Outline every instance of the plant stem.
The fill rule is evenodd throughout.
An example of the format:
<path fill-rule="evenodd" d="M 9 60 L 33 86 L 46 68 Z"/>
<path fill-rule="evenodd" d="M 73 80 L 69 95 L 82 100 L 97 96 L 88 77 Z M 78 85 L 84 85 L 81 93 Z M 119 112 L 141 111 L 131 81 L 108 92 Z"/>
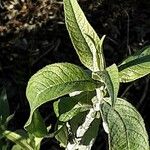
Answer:
<path fill-rule="evenodd" d="M 76 138 L 74 139 L 74 143 L 71 143 L 69 142 L 66 148 L 66 150 L 90 150 L 94 142 L 94 140 L 92 143 L 92 141 L 88 144 L 90 145 L 84 146 L 80 144 L 82 143 L 80 143 L 82 139 L 82 138 L 87 130 L 88 130 L 91 124 L 95 118 L 93 114 L 95 113 L 95 111 L 92 107 L 89 112 L 86 116 L 84 123 L 80 126 L 78 128 L 76 132 Z"/>
<path fill-rule="evenodd" d="M 80 141 L 85 133 L 89 128 L 91 124 L 95 118 L 93 114 L 95 113 L 95 111 L 92 107 L 89 112 L 86 116 L 84 123 L 80 126 L 78 128 L 76 132 L 76 135 L 79 141 Z"/>
<path fill-rule="evenodd" d="M 97 102 L 95 104 L 95 108 L 93 108 L 97 111 L 100 111 L 101 110 L 100 106 L 102 102 L 103 98 L 103 85 L 101 88 L 97 88 L 96 91 Z"/>
<path fill-rule="evenodd" d="M 93 106 L 90 110 L 86 116 L 85 120 L 82 125 L 79 126 L 76 132 L 76 138 L 74 139 L 74 143 L 69 142 L 66 148 L 66 150 L 90 150 L 93 144 L 95 139 L 92 139 L 90 143 L 87 145 L 82 145 L 81 142 L 84 135 L 87 131 L 89 128 L 91 124 L 94 120 L 95 119 L 95 115 L 96 113 L 101 111 L 100 109 L 100 105 L 102 101 L 103 97 L 103 93 L 102 88 L 98 88 L 97 90 L 96 88 L 96 98 L 95 96 L 92 100 L 93 104 Z"/>

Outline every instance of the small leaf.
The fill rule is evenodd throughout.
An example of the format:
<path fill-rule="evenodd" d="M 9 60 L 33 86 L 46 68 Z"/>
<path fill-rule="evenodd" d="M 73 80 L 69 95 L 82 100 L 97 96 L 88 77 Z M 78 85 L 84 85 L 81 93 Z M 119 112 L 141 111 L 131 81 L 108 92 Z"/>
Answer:
<path fill-rule="evenodd" d="M 109 138 L 109 144 L 110 150 L 149 150 L 148 136 L 147 134 L 143 120 L 141 116 L 137 111 L 131 104 L 124 100 L 120 98 L 118 98 L 115 105 L 115 109 L 112 109 L 111 104 L 110 98 L 105 98 L 105 101 L 102 106 L 102 112 L 104 119 L 108 125 L 109 133 L 108 132 Z"/>
<path fill-rule="evenodd" d="M 55 64 L 49 65 L 45 67 L 32 76 L 28 83 L 26 94 L 31 108 L 30 117 L 28 121 L 25 126 L 25 127 L 29 125 L 31 121 L 33 112 L 37 108 L 41 105 L 47 102 L 75 91 L 92 91 L 98 86 L 96 82 L 90 78 L 88 74 L 78 66 L 68 63 L 57 63 Z"/>
<path fill-rule="evenodd" d="M 34 137 L 42 138 L 48 134 L 47 129 L 46 127 L 43 119 L 38 111 L 39 110 L 35 110 L 32 117 L 32 120 L 29 126 L 26 127 L 26 129 L 30 134 L 34 135 Z"/>
<path fill-rule="evenodd" d="M 125 60 L 119 65 L 119 70 L 120 82 L 130 82 L 142 77 L 149 74 L 150 72 L 150 46 L 146 46 L 148 47 L 145 47 L 141 50 L 136 52 L 134 55 L 129 57 Z"/>
<path fill-rule="evenodd" d="M 67 28 L 73 44 L 80 59 L 83 64 L 88 68 L 93 71 L 94 70 L 93 61 L 93 55 L 97 54 L 96 55 L 96 59 L 97 59 L 100 70 L 103 70 L 104 68 L 104 59 L 102 50 L 102 46 L 103 38 L 102 41 L 101 41 L 96 33 L 87 20 L 77 1 L 78 0 L 64 0 L 64 4 L 65 20 Z"/>
<path fill-rule="evenodd" d="M 57 130 L 61 130 L 55 135 L 55 138 L 60 142 L 60 146 L 65 147 L 67 146 L 68 140 L 68 133 L 66 125 L 63 123 L 63 125 L 60 121 L 59 123 L 58 121 Z"/>
<path fill-rule="evenodd" d="M 111 67 L 106 68 L 106 70 L 93 73 L 93 78 L 100 81 L 105 83 L 108 90 L 108 92 L 111 98 L 112 102 L 112 106 L 114 106 L 117 99 L 117 97 L 119 89 L 119 80 L 118 69 L 116 65 L 114 64 L 110 66 Z"/>
<path fill-rule="evenodd" d="M 81 112 L 83 112 L 89 110 L 92 106 L 91 99 L 94 97 L 95 93 L 96 92 L 82 92 L 81 94 L 71 97 L 66 97 L 62 98 L 55 102 L 54 103 L 54 110 L 56 114 L 57 117 L 59 117 L 59 120 L 63 122 L 66 122 L 71 119 L 75 116 Z"/>
<path fill-rule="evenodd" d="M 8 116 L 9 116 L 10 112 L 9 111 L 9 106 L 7 98 L 6 90 L 4 89 L 3 88 L 0 92 L 0 125 L 4 125 L 6 121 Z"/>

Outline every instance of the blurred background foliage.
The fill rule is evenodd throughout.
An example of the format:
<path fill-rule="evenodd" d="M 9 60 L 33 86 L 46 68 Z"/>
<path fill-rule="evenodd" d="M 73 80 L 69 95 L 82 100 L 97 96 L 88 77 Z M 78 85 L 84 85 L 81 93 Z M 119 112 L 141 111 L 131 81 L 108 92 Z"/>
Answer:
<path fill-rule="evenodd" d="M 27 100 L 26 101 L 25 91 L 28 80 L 34 73 L 45 65 L 57 62 L 69 62 L 81 65 L 69 38 L 64 22 L 63 3 L 61 0 L 0 0 L 0 88 L 5 87 L 10 107 L 11 113 L 15 113 L 13 118 L 7 127 L 11 130 L 22 129 L 29 115 L 29 108 Z M 104 52 L 106 59 L 107 65 L 111 65 L 114 62 L 118 64 L 125 58 L 146 45 L 150 45 L 150 1 L 146 0 L 78 0 L 87 18 L 100 37 L 106 33 L 107 37 L 104 43 Z M 150 128 L 149 112 L 150 106 L 150 99 L 149 76 L 146 77 L 132 83 L 121 85 L 119 96 L 127 98 L 131 103 L 135 105 L 144 118 L 148 132 L 149 132 Z M 47 105 L 43 105 L 40 110 L 45 120 L 47 125 L 52 124 L 52 131 L 54 128 L 54 123 L 56 122 L 56 118 L 53 112 L 52 103 L 48 103 Z M 101 131 L 95 143 L 94 150 L 106 149 L 104 141 L 108 141 L 103 131 Z M 59 145 L 55 139 L 47 139 L 43 141 L 42 148 L 43 149 L 49 150 L 58 149 Z"/>

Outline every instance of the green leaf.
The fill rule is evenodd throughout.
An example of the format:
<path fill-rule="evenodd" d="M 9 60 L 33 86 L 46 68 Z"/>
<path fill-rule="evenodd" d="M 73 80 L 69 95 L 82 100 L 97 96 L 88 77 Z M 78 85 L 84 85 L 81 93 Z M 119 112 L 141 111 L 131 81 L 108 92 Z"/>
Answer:
<path fill-rule="evenodd" d="M 27 98 L 29 102 L 31 111 L 30 113 L 30 117 L 28 121 L 25 126 L 26 127 L 30 124 L 32 119 L 32 115 L 36 108 L 37 108 L 41 105 L 47 102 L 75 91 L 92 91 L 98 86 L 96 82 L 90 78 L 88 74 L 78 66 L 68 63 L 57 63 L 55 64 L 49 65 L 40 70 L 34 75 L 31 78 L 28 83 L 28 84 L 26 92 Z"/>
<path fill-rule="evenodd" d="M 119 70 L 120 82 L 130 82 L 142 77 L 149 74 L 150 72 L 150 46 L 146 46 L 148 47 L 145 47 L 141 50 L 137 51 L 134 55 L 129 57 L 125 60 L 119 65 Z"/>
<path fill-rule="evenodd" d="M 149 150 L 149 146 L 148 137 L 145 127 L 144 122 L 141 116 L 133 106 L 128 102 L 120 98 L 118 98 L 116 102 L 115 109 L 112 109 L 111 104 L 110 98 L 105 98 L 105 101 L 102 106 L 102 112 L 104 119 L 106 122 L 108 126 L 109 144 L 110 150 Z"/>
<path fill-rule="evenodd" d="M 100 81 L 105 83 L 109 94 L 111 98 L 112 102 L 112 106 L 114 106 L 117 99 L 117 97 L 119 89 L 119 78 L 118 69 L 116 65 L 114 64 L 110 66 L 111 67 L 106 68 L 106 70 L 93 73 L 93 78 Z"/>
<path fill-rule="evenodd" d="M 41 144 L 41 140 L 42 142 L 43 138 L 39 138 L 35 137 L 34 140 L 35 144 L 34 142 L 34 150 L 40 150 Z"/>
<path fill-rule="evenodd" d="M 93 145 L 98 134 L 100 123 L 101 120 L 96 118 L 94 120 L 87 131 L 84 135 L 80 144 L 81 145 L 82 145 L 84 149 L 86 147 L 87 148 Z"/>
<path fill-rule="evenodd" d="M 23 137 L 23 135 L 16 132 L 12 132 L 12 131 L 5 130 L 4 132 L 3 130 L 3 136 L 10 140 L 18 145 L 24 150 L 24 149 L 27 150 L 33 150 L 33 148 L 29 145 L 27 141 L 28 139 L 27 135 L 24 135 Z"/>
<path fill-rule="evenodd" d="M 62 147 L 66 147 L 68 142 L 68 133 L 67 128 L 65 124 L 61 122 L 58 122 L 57 129 L 57 130 L 61 130 L 55 135 L 55 138 L 60 142 L 60 146 Z"/>
<path fill-rule="evenodd" d="M 59 121 L 66 122 L 71 119 L 75 116 L 81 112 L 83 112 L 89 110 L 92 106 L 91 99 L 94 97 L 95 93 L 96 92 L 82 92 L 81 94 L 71 97 L 66 97 L 62 98 L 55 102 L 54 103 L 54 110 L 55 112 L 57 117 L 59 117 Z"/>
<path fill-rule="evenodd" d="M 34 137 L 42 138 L 48 134 L 47 129 L 46 127 L 43 119 L 38 111 L 39 110 L 35 110 L 32 117 L 32 120 L 29 126 L 26 127 L 26 129 L 30 134 L 34 135 Z"/>
<path fill-rule="evenodd" d="M 98 61 L 99 69 L 102 70 L 104 69 L 104 59 L 102 49 L 102 44 L 104 37 L 101 41 L 98 36 L 87 20 L 84 14 L 76 0 L 64 0 L 64 4 L 65 20 L 68 31 L 73 44 L 80 59 L 83 64 L 88 68 L 93 71 L 94 69 L 93 63 L 94 59 L 93 60 L 93 55 L 96 55 L 97 58 L 95 59 Z"/>
<path fill-rule="evenodd" d="M 14 145 L 11 150 L 23 150 L 23 148 L 18 145 Z"/>
<path fill-rule="evenodd" d="M 9 106 L 7 98 L 6 90 L 4 89 L 3 88 L 0 92 L 0 125 L 4 125 L 6 123 L 7 117 L 8 117 L 10 113 L 9 110 Z"/>

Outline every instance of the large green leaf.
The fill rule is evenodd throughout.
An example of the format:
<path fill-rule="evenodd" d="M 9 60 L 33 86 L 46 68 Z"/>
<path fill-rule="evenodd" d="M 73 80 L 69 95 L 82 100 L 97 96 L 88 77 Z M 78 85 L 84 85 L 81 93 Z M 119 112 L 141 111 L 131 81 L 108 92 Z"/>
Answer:
<path fill-rule="evenodd" d="M 119 78 L 118 69 L 116 65 L 114 64 L 110 66 L 111 67 L 106 68 L 106 70 L 93 73 L 93 78 L 100 81 L 105 83 L 109 94 L 111 98 L 112 102 L 112 106 L 114 106 L 117 99 L 117 97 L 119 89 Z"/>
<path fill-rule="evenodd" d="M 145 47 L 141 50 L 137 51 L 134 55 L 129 57 L 125 60 L 119 65 L 119 69 L 120 73 L 119 71 L 120 81 L 123 82 L 130 82 L 142 77 L 150 73 L 150 46 L 146 46 L 148 47 Z"/>
<path fill-rule="evenodd" d="M 93 71 L 94 70 L 93 61 L 93 55 L 96 55 L 97 59 L 96 57 L 99 67 L 99 69 L 102 70 L 104 69 L 104 61 L 102 49 L 103 37 L 101 41 L 98 36 L 87 20 L 84 14 L 76 0 L 64 0 L 64 4 L 65 20 L 67 28 L 73 44 L 80 59 L 83 64 L 88 68 Z"/>
<path fill-rule="evenodd" d="M 81 94 L 71 97 L 66 97 L 62 98 L 55 102 L 54 103 L 54 110 L 56 114 L 57 117 L 59 117 L 59 120 L 63 122 L 66 122 L 71 119 L 75 116 L 81 112 L 83 112 L 89 110 L 92 106 L 91 100 L 94 96 L 95 92 L 82 92 Z"/>
<path fill-rule="evenodd" d="M 108 126 L 109 136 L 109 144 L 110 150 L 149 150 L 148 136 L 146 130 L 145 131 L 145 126 L 143 120 L 141 116 L 137 111 L 131 104 L 126 101 L 122 99 L 118 98 L 116 102 L 115 109 L 112 109 L 111 104 L 110 98 L 106 98 L 105 101 L 102 106 L 102 111 L 104 119 Z"/>
<path fill-rule="evenodd" d="M 25 127 L 29 125 L 30 124 L 32 119 L 32 115 L 35 109 L 39 107 L 41 105 L 47 102 L 75 91 L 91 91 L 95 89 L 97 85 L 98 86 L 96 82 L 90 78 L 88 74 L 78 66 L 68 63 L 58 63 L 50 65 L 49 65 L 40 70 L 34 75 L 31 78 L 28 83 L 27 89 L 26 92 L 27 98 L 29 102 L 31 110 L 29 119 L 25 126 Z"/>
<path fill-rule="evenodd" d="M 9 106 L 7 98 L 6 90 L 4 89 L 3 88 L 0 92 L 0 125 L 4 125 L 6 122 L 7 118 L 10 114 L 9 110 Z"/>

